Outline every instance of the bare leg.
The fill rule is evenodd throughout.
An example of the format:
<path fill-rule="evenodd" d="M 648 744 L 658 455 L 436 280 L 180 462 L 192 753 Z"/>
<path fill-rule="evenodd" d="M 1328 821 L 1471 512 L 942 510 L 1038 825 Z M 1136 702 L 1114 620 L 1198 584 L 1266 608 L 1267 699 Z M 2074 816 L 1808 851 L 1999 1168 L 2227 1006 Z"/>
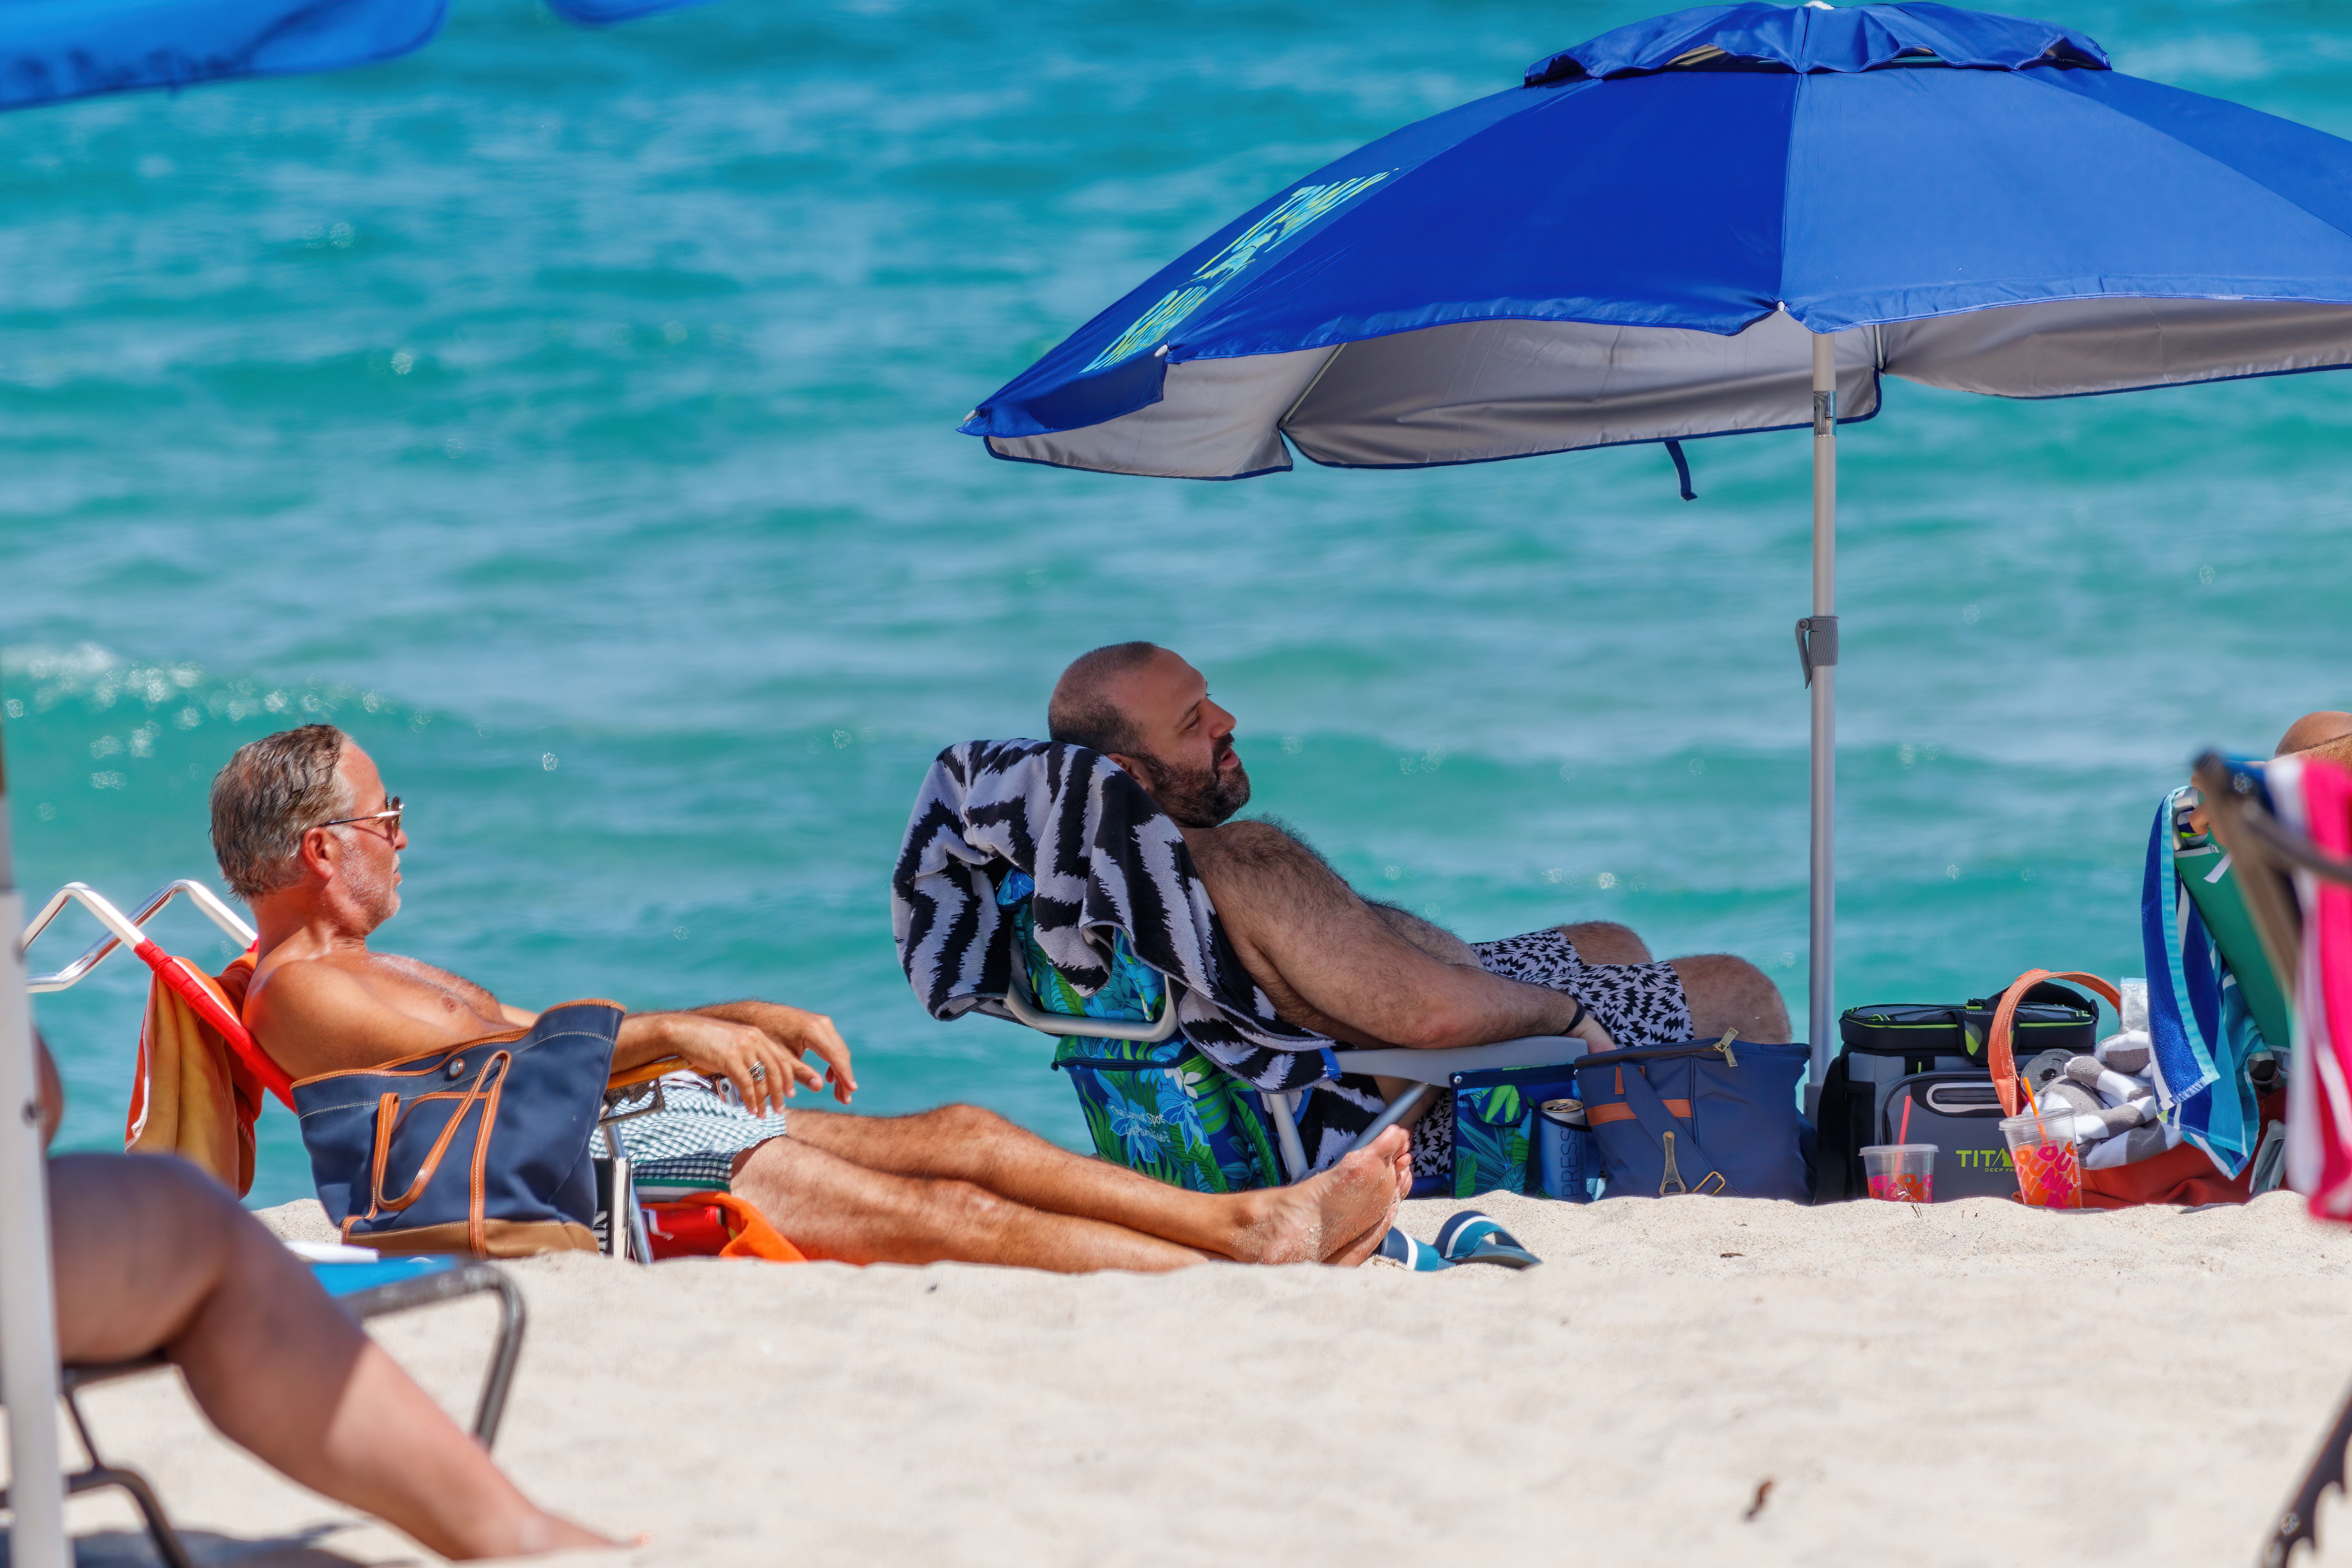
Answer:
<path fill-rule="evenodd" d="M 1183 1262 L 1206 1255 L 1249 1262 L 1358 1262 L 1380 1243 L 1411 1180 L 1403 1133 L 1387 1135 L 1325 1173 L 1287 1187 L 1226 1195 L 1196 1194 L 1058 1148 L 979 1107 L 956 1105 L 917 1115 L 887 1119 L 796 1110 L 789 1140 L 877 1175 L 949 1191 L 910 1211 L 900 1206 L 909 1196 L 895 1188 L 876 1189 L 881 1207 L 873 1217 L 882 1235 L 898 1234 L 907 1213 L 919 1221 L 910 1237 L 928 1237 L 930 1207 L 948 1206 L 954 1226 L 935 1239 L 956 1249 L 937 1256 L 1054 1268 L 1139 1268 L 1151 1265 L 1129 1259 L 1130 1241 L 1181 1251 Z M 981 1258 L 963 1249 L 977 1232 L 966 1215 L 991 1213 L 989 1203 L 1008 1210 L 1007 1252 Z M 1075 1252 L 1052 1224 L 1080 1226 L 1087 1246 Z M 800 1181 L 848 1181 L 821 1168 L 793 1174 Z M 866 1217 L 845 1213 L 835 1216 L 864 1237 Z M 804 1209 L 810 1194 L 798 1189 L 777 1199 Z M 801 1236 L 755 1198 L 797 1246 Z"/>
<path fill-rule="evenodd" d="M 732 1190 L 755 1204 L 777 1228 L 810 1257 L 859 1264 L 955 1261 L 1022 1266 L 1068 1273 L 1109 1269 L 1164 1271 L 1206 1260 L 1203 1254 L 1098 1221 L 1046 1214 L 998 1197 L 971 1183 L 897 1175 L 858 1166 L 793 1136 L 769 1140 L 737 1159 Z"/>
<path fill-rule="evenodd" d="M 1308 847 L 1269 823 L 1242 822 L 1218 828 L 1185 830 L 1193 858 L 1243 963 L 1284 1017 L 1355 1044 L 1439 1048 L 1567 1031 L 1577 1005 L 1559 993 L 1488 975 L 1483 970 L 1434 957 L 1360 898 Z"/>
<path fill-rule="evenodd" d="M 1596 964 L 1642 964 L 1654 962 L 1649 948 L 1635 932 L 1624 925 L 1609 921 L 1590 921 L 1557 927 L 1571 942 L 1583 963 Z"/>
<path fill-rule="evenodd" d="M 1696 1037 L 1711 1038 L 1736 1028 L 1742 1037 L 1761 1043 L 1785 1042 L 1791 1037 L 1786 1002 L 1772 981 L 1748 961 L 1724 953 L 1677 958 L 1670 962 L 1683 983 Z"/>
<path fill-rule="evenodd" d="M 197 1404 L 223 1434 L 302 1485 L 385 1520 L 446 1558 L 498 1557 L 614 1543 L 537 1510 L 499 1471 L 487 1454 L 321 1291 L 301 1263 L 211 1180 L 180 1161 L 147 1156 L 65 1155 L 49 1165 L 61 1352 L 68 1361 L 107 1363 L 163 1350 L 181 1368 Z"/>

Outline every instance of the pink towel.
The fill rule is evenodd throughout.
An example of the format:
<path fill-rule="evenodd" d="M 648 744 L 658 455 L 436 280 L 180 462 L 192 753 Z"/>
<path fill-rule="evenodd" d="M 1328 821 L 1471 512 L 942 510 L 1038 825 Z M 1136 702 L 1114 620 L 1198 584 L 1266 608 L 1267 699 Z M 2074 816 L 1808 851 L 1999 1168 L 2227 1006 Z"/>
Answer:
<path fill-rule="evenodd" d="M 2291 1151 L 2305 1157 L 2292 1161 L 2315 1217 L 2352 1222 L 2352 888 L 2308 876 L 2297 879 L 2303 889 L 2305 924 L 2299 1001 L 2303 1025 L 2292 1110 Z M 2306 832 L 2315 847 L 2339 858 L 2352 858 L 2352 772 L 2315 758 L 2302 763 L 2299 782 Z"/>

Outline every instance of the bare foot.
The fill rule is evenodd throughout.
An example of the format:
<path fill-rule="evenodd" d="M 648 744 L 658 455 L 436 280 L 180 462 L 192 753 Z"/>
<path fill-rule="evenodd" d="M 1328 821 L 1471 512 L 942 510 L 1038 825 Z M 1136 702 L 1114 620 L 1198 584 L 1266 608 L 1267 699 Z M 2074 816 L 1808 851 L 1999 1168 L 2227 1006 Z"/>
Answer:
<path fill-rule="evenodd" d="M 1290 1186 L 1255 1194 L 1264 1205 L 1246 1229 L 1234 1256 L 1240 1261 L 1267 1263 L 1338 1261 L 1356 1248 L 1369 1230 L 1376 1247 L 1410 1184 L 1408 1138 L 1402 1129 L 1390 1128 L 1369 1147 L 1348 1155 L 1330 1170 Z"/>
<path fill-rule="evenodd" d="M 630 1545 L 644 1546 L 651 1543 L 650 1534 L 639 1534 L 633 1542 L 616 1542 L 556 1515 L 531 1509 L 530 1516 L 503 1530 L 492 1529 L 478 1544 L 482 1550 L 462 1550 L 456 1555 L 461 1560 L 477 1557 L 518 1557 L 583 1549 L 624 1549 Z"/>
<path fill-rule="evenodd" d="M 1367 1230 L 1323 1260 L 1329 1266 L 1350 1268 L 1360 1266 L 1376 1254 L 1391 1227 L 1392 1215 L 1384 1216 Z"/>

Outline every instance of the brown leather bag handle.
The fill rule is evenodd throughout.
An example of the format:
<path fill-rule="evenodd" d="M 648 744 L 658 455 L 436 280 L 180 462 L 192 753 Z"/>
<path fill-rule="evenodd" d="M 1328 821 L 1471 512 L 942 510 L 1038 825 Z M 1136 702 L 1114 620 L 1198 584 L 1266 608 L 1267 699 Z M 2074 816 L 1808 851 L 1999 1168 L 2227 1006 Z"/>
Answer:
<path fill-rule="evenodd" d="M 387 1198 L 383 1192 L 389 1143 L 405 1112 L 397 1095 L 385 1093 L 379 1101 L 370 1210 L 365 1217 L 373 1218 L 382 1214 L 405 1212 L 426 1190 L 461 1123 L 478 1100 L 488 1100 L 481 1126 L 477 1131 L 475 1186 L 478 1189 L 483 1146 L 488 1143 L 489 1126 L 512 1053 L 501 1050 L 493 1053 L 464 1094 L 421 1165 L 410 1188 L 397 1198 Z"/>
<path fill-rule="evenodd" d="M 2020 975 L 2003 993 L 1996 1009 L 1988 1041 L 1990 1066 L 2005 1116 L 2020 1115 L 2022 1095 L 2011 1048 L 2012 1018 L 2025 992 L 2044 979 L 2080 983 L 2088 987 L 2121 1012 L 2118 989 L 2098 976 L 2080 972 L 2053 972 L 2036 968 Z"/>

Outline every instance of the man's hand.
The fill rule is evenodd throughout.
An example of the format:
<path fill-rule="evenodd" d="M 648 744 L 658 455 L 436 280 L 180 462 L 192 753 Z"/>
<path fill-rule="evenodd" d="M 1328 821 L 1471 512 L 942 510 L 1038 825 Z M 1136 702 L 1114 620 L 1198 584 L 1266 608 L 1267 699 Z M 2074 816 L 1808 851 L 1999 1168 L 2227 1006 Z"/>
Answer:
<path fill-rule="evenodd" d="M 1618 1048 L 1617 1043 L 1594 1015 L 1587 1008 L 1583 1016 L 1570 1032 L 1573 1037 L 1584 1040 L 1591 1052 L 1612 1051 Z"/>
<path fill-rule="evenodd" d="M 756 1117 L 784 1110 L 784 1101 L 796 1092 L 796 1080 L 815 1088 L 823 1081 L 820 1073 L 758 1027 L 698 1012 L 634 1015 L 624 1023 L 624 1044 L 656 1046 L 652 1056 L 676 1055 L 696 1072 L 731 1082 L 745 1107 Z"/>
<path fill-rule="evenodd" d="M 633 1014 L 624 1022 L 614 1058 L 615 1070 L 675 1055 L 695 1070 L 732 1083 L 745 1106 L 757 1116 L 781 1110 L 801 1083 L 817 1089 L 830 1077 L 837 1100 L 846 1105 L 856 1087 L 846 1045 L 828 1016 L 778 1004 L 746 999 L 676 1013 Z M 802 1058 L 811 1050 L 826 1065 L 824 1072 Z"/>
<path fill-rule="evenodd" d="M 816 1088 L 819 1082 L 814 1069 L 800 1059 L 812 1050 L 825 1065 L 825 1077 L 831 1080 L 837 1101 L 847 1105 L 856 1087 L 848 1047 L 829 1016 L 781 1004 L 749 1000 L 717 1005 L 695 1010 L 700 1015 L 753 1027 L 793 1056 L 795 1066 L 808 1075 L 803 1080 Z"/>
<path fill-rule="evenodd" d="M 837 1102 L 848 1104 L 856 1088 L 850 1050 L 830 1016 L 783 1005 L 756 1003 L 761 1016 L 750 1021 L 799 1058 L 813 1051 L 824 1064 L 824 1076 L 832 1084 Z"/>

